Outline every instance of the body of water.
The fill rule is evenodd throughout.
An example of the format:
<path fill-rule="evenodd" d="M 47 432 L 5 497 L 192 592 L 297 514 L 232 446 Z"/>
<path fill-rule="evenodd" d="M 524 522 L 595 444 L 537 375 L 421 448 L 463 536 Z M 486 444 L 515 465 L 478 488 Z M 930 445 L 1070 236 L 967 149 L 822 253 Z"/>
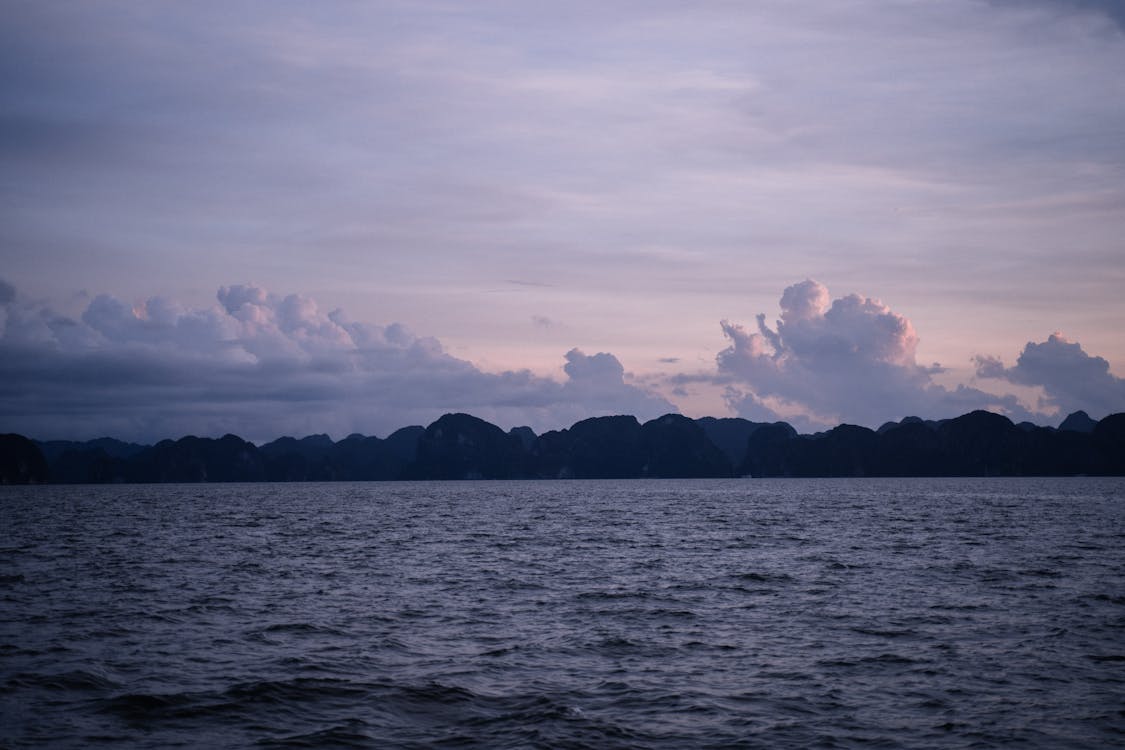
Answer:
<path fill-rule="evenodd" d="M 24 487 L 0 489 L 0 745 L 7 747 L 481 747 L 492 748 L 1105 747 L 1125 745 L 1125 479 L 723 480 Z"/>

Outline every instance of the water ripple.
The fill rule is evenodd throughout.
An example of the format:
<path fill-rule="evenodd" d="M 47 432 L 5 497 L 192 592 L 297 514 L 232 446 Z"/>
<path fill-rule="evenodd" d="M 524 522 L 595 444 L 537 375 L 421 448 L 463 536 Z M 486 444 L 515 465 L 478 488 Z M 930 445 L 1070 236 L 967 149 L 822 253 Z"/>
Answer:
<path fill-rule="evenodd" d="M 102 743 L 129 747 L 602 748 L 1109 747 L 1125 741 L 1125 554 L 1125 481 L 1077 478 L 1062 480 L 757 480 L 69 487 L 0 488 L 6 521 L 0 548 L 0 747 L 80 748 Z"/>

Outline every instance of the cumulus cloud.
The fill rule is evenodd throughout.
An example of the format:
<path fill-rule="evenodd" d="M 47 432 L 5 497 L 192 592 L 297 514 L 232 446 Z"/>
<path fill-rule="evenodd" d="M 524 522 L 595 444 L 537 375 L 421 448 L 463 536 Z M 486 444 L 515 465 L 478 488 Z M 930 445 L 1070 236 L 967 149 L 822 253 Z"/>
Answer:
<path fill-rule="evenodd" d="M 1125 379 L 1116 377 L 1109 372 L 1109 363 L 1102 357 L 1088 355 L 1077 341 L 1072 342 L 1056 331 L 1041 343 L 1028 342 L 1019 356 L 1014 367 L 1007 368 L 999 358 L 990 356 L 976 356 L 976 373 L 978 377 L 1000 379 L 1014 384 L 1042 387 L 1044 394 L 1040 400 L 1040 408 L 1056 409 L 1063 415 L 1082 409 L 1098 419 L 1108 414 L 1125 410 Z"/>
<path fill-rule="evenodd" d="M 215 307 L 194 310 L 157 296 L 133 306 L 107 294 L 94 297 L 78 320 L 66 317 L 41 304 L 20 304 L 14 289 L 7 294 L 0 343 L 0 415 L 3 429 L 43 438 L 108 435 L 137 440 L 232 432 L 257 440 L 315 432 L 384 434 L 406 424 L 428 423 L 445 411 L 467 411 L 502 425 L 528 424 L 539 430 L 562 427 L 587 416 L 628 411 L 645 418 L 676 410 L 670 403 L 630 382 L 621 363 L 610 353 L 585 354 L 576 348 L 565 354 L 565 381 L 541 377 L 524 370 L 489 373 L 448 353 L 436 338 L 417 336 L 401 324 L 377 325 L 352 321 L 340 310 L 323 311 L 314 299 L 299 295 L 277 295 L 253 284 L 220 288 Z"/>
<path fill-rule="evenodd" d="M 720 324 L 731 345 L 716 356 L 721 382 L 728 384 L 727 401 L 739 414 L 752 419 L 776 419 L 781 414 L 801 425 L 826 425 L 844 422 L 872 425 L 914 414 L 926 417 L 947 417 L 977 408 L 999 409 L 1021 419 L 1029 416 L 1014 396 L 998 397 L 964 385 L 951 390 L 932 382 L 940 367 L 919 365 L 915 359 L 919 339 L 911 321 L 878 300 L 853 294 L 832 300 L 826 286 L 807 279 L 784 290 L 780 302 L 781 315 L 771 329 L 764 314 L 757 315 L 756 331 L 726 320 Z"/>
<path fill-rule="evenodd" d="M 602 412 L 634 415 L 643 420 L 677 410 L 668 401 L 627 382 L 624 368 L 614 355 L 604 352 L 588 355 L 577 349 L 572 349 L 565 355 L 566 361 L 564 370 L 568 378 L 563 387 L 568 396 L 566 401 L 583 404 L 598 404 Z"/>

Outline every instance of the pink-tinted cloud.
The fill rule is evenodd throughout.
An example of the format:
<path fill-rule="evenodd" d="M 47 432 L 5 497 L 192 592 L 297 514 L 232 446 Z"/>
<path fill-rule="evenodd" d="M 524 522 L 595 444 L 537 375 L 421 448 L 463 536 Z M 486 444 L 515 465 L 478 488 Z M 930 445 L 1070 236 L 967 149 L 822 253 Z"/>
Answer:
<path fill-rule="evenodd" d="M 720 324 L 731 345 L 716 356 L 721 380 L 729 384 L 728 401 L 739 414 L 755 419 L 775 418 L 779 412 L 798 415 L 794 421 L 824 424 L 847 422 L 871 425 L 913 414 L 931 418 L 955 415 L 976 408 L 1000 409 L 1022 419 L 1029 416 L 1013 396 L 998 397 L 963 385 L 951 390 L 934 383 L 932 377 L 941 368 L 917 364 L 916 351 L 919 340 L 911 321 L 878 300 L 853 294 L 832 300 L 826 287 L 810 279 L 786 288 L 780 299 L 781 316 L 771 330 L 763 313 L 757 316 L 756 332 L 726 320 Z"/>

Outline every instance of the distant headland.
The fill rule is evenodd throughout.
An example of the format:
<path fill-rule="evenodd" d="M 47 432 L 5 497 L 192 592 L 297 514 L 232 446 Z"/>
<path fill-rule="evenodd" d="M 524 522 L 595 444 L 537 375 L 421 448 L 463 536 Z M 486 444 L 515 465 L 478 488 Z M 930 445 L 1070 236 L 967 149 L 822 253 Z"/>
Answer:
<path fill-rule="evenodd" d="M 582 420 L 568 428 L 536 435 L 528 426 L 507 431 L 469 414 L 447 414 L 428 426 L 406 426 L 383 439 L 355 434 L 334 443 L 327 435 L 283 438 L 258 446 L 232 434 L 216 439 L 190 436 L 145 446 L 106 438 L 87 441 L 35 441 L 20 435 L 0 435 L 0 483 L 124 483 L 358 481 L 505 479 L 598 479 L 631 478 L 1008 476 L 1125 475 L 1125 413 L 1116 413 L 1096 422 L 1081 411 L 1070 415 L 1057 429 L 1022 423 L 982 410 L 954 418 L 928 422 L 913 416 L 872 429 L 844 424 L 819 434 L 801 435 L 786 422 L 759 423 L 737 418 L 689 418 L 672 413 L 641 424 L 634 416 L 606 416 Z"/>

